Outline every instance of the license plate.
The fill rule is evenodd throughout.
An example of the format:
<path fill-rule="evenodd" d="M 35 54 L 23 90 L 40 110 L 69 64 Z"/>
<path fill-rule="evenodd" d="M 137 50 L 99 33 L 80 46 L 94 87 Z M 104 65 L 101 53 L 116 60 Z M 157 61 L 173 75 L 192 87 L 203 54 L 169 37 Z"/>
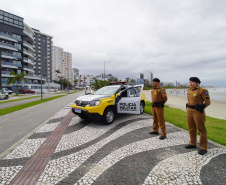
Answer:
<path fill-rule="evenodd" d="M 76 108 L 73 110 L 77 113 L 81 113 L 81 109 Z"/>

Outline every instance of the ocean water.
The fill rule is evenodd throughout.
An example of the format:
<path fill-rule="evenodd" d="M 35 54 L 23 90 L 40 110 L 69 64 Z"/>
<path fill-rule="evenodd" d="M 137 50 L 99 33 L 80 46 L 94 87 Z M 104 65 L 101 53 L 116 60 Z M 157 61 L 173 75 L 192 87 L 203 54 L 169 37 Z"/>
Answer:
<path fill-rule="evenodd" d="M 206 88 L 209 92 L 210 98 L 211 100 L 215 100 L 226 101 L 226 88 L 224 87 L 217 87 L 215 88 Z M 166 89 L 167 94 L 175 95 L 180 96 L 186 97 L 187 95 L 187 89 Z"/>

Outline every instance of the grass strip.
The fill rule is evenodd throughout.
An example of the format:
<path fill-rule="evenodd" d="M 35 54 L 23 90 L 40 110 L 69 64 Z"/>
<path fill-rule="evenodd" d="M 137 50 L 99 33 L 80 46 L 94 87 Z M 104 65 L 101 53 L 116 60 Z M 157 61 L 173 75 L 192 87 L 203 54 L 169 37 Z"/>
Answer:
<path fill-rule="evenodd" d="M 226 120 L 214 118 L 212 117 L 206 116 L 206 120 L 205 124 L 207 131 L 207 135 L 208 139 L 209 139 L 225 146 L 226 146 Z M 166 121 L 178 127 L 188 130 L 187 115 L 185 111 L 179 109 L 168 107 L 170 106 L 165 105 L 164 110 L 164 115 L 165 121 Z M 152 115 L 152 108 L 151 103 L 150 101 L 146 101 L 145 110 L 145 112 L 151 115 Z"/>
<path fill-rule="evenodd" d="M 34 96 L 32 97 L 22 98 L 13 100 L 9 100 L 2 102 L 0 102 L 0 104 L 3 103 L 13 102 L 16 101 L 28 99 L 40 97 L 41 96 Z"/>
<path fill-rule="evenodd" d="M 43 101 L 39 100 L 32 102 L 23 104 L 8 108 L 2 109 L 0 111 L 0 116 L 14 112 L 20 110 L 30 107 L 43 103 L 56 99 L 60 98 L 66 95 L 58 95 L 60 96 L 56 96 L 49 98 L 44 99 L 42 100 Z"/>

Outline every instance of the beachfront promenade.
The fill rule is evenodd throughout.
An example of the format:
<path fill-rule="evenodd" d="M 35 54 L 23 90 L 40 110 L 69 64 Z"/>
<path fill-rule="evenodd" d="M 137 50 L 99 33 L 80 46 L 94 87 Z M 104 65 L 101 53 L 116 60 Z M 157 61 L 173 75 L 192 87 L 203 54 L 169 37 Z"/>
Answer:
<path fill-rule="evenodd" d="M 96 184 L 199 184 L 225 184 L 225 179 L 226 149 L 216 143 L 209 141 L 208 152 L 205 156 L 197 155 L 197 149 L 187 150 L 183 146 L 188 143 L 189 137 L 188 132 L 178 128 L 168 123 L 166 124 L 167 134 L 167 139 L 159 141 L 158 136 L 149 135 L 148 133 L 152 128 L 152 117 L 146 114 L 140 115 L 128 115 L 118 116 L 112 125 L 102 125 L 97 123 L 84 121 L 71 113 L 71 106 L 76 95 L 68 95 L 67 99 L 68 103 L 31 133 L 28 138 L 23 138 L 23 141 L 2 157 L 0 161 L 0 184 Z M 39 105 L 41 109 L 46 107 L 45 103 Z M 145 95 L 149 101 L 149 94 Z M 60 102 L 61 98 L 56 101 Z"/>

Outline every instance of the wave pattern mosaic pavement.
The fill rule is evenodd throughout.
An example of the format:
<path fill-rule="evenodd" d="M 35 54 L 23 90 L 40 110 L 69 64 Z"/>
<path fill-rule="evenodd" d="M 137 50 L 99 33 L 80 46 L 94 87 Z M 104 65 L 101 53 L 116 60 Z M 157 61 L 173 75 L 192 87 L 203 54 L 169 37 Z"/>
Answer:
<path fill-rule="evenodd" d="M 70 122 L 66 131 L 58 144 L 56 149 L 41 175 L 37 180 L 36 184 L 40 185 L 47 184 L 202 184 L 208 174 L 213 171 L 201 173 L 202 169 L 210 164 L 212 165 L 211 160 L 221 160 L 224 164 L 226 159 L 222 155 L 226 156 L 226 150 L 210 142 L 208 152 L 204 157 L 197 154 L 197 149 L 187 150 L 183 146 L 189 142 L 189 134 L 167 123 L 166 125 L 167 133 L 167 139 L 163 140 L 159 140 L 159 136 L 151 135 L 149 133 L 152 129 L 152 116 L 145 114 L 142 115 L 122 115 L 118 116 L 112 125 L 103 125 L 99 123 L 89 122 L 81 119 L 75 115 Z M 30 158 L 34 154 L 49 135 L 60 123 L 63 119 L 70 112 L 71 103 L 59 112 L 35 133 L 4 158 L 0 162 L 0 184 L 9 184 L 15 176 L 19 173 L 21 169 Z M 217 183 L 224 182 L 225 177 L 215 177 L 223 180 Z M 225 169 L 215 168 L 215 172 Z M 205 173 L 205 176 L 200 175 Z"/>

